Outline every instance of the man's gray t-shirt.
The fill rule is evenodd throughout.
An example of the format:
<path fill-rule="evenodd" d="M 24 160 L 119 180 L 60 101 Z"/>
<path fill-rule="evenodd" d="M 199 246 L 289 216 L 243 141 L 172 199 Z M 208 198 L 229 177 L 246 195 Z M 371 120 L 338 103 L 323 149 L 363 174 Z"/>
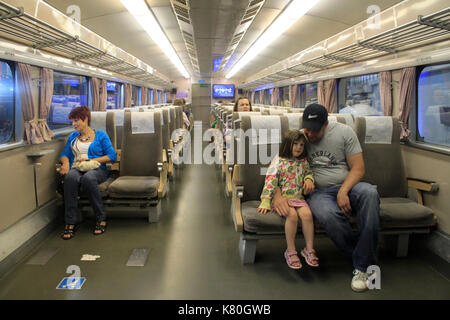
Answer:
<path fill-rule="evenodd" d="M 337 122 L 329 122 L 328 127 L 323 137 L 318 141 L 314 143 L 307 143 L 307 157 L 314 176 L 316 188 L 321 189 L 343 183 L 349 171 L 349 168 L 346 161 L 346 157 L 362 152 L 357 136 L 351 127 Z"/>

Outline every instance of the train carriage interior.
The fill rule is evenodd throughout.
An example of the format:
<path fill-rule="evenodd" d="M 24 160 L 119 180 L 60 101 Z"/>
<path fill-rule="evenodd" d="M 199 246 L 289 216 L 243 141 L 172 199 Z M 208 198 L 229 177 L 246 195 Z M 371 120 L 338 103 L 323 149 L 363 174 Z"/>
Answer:
<path fill-rule="evenodd" d="M 450 2 L 447 0 L 0 0 L 0 300 L 446 300 L 450 299 Z M 303 130 L 305 108 L 320 103 L 328 112 L 328 124 L 347 128 L 361 147 L 365 172 L 361 180 L 375 189 L 379 202 L 379 230 L 375 249 L 376 263 L 370 266 L 364 292 L 354 292 L 352 259 L 344 256 L 331 238 L 328 227 L 318 222 L 314 211 L 314 246 L 321 265 L 312 268 L 299 253 L 302 269 L 293 271 L 286 256 L 286 218 L 273 211 L 266 214 L 257 213 L 270 164 L 278 154 L 282 136 L 290 130 Z M 93 169 L 70 169 L 80 175 L 74 198 L 69 191 L 69 180 L 62 154 L 68 150 L 79 157 L 69 140 L 78 129 L 81 143 L 82 130 L 68 114 L 84 105 L 90 110 L 89 127 L 94 133 L 88 155 L 103 130 L 117 158 Z M 75 230 L 66 241 L 68 202 L 75 202 Z M 103 170 L 107 177 L 95 184 L 96 200 L 86 177 L 93 170 Z M 348 224 L 356 238 L 364 234 L 354 207 Z M 108 227 L 94 227 L 99 212 L 92 202 L 100 199 Z M 306 245 L 300 218 L 294 241 L 299 252 Z M 238 106 L 245 99 L 251 107 L 242 111 Z"/>

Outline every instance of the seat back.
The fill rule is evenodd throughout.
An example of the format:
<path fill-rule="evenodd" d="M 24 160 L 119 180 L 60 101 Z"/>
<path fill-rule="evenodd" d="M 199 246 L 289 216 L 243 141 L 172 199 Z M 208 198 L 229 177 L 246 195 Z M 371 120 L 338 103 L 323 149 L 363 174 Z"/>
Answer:
<path fill-rule="evenodd" d="M 288 122 L 289 130 L 293 129 L 297 129 L 298 130 L 302 128 L 302 113 L 286 113 L 282 115 L 285 116 L 288 120 Z"/>
<path fill-rule="evenodd" d="M 362 180 L 377 186 L 380 197 L 407 197 L 407 184 L 402 156 L 400 148 L 400 124 L 397 118 L 380 116 L 374 116 L 372 117 L 358 117 L 355 121 L 355 130 L 362 148 L 366 173 Z"/>
<path fill-rule="evenodd" d="M 91 115 L 91 123 L 90 127 L 95 130 L 100 130 L 105 131 L 108 135 L 114 148 L 117 150 L 116 128 L 115 119 L 115 112 L 106 112 L 102 111 L 98 112 L 93 112 L 92 110 Z"/>
<path fill-rule="evenodd" d="M 239 175 L 236 182 L 238 184 L 244 186 L 244 194 L 241 200 L 242 202 L 254 200 L 259 200 L 264 184 L 266 172 L 274 156 L 278 154 L 280 144 L 282 137 L 288 129 L 288 118 L 283 116 L 276 115 L 272 116 L 266 115 L 256 115 L 252 116 L 242 116 L 240 135 L 236 137 L 237 149 L 237 161 L 239 165 Z"/>
<path fill-rule="evenodd" d="M 124 112 L 123 139 L 121 161 L 120 176 L 159 176 L 157 163 L 162 161 L 162 139 L 161 116 L 159 112 Z"/>
<path fill-rule="evenodd" d="M 337 121 L 340 122 L 352 127 L 352 129 L 355 129 L 355 125 L 354 123 L 355 119 L 353 115 L 348 113 L 331 113 L 327 116 L 332 117 L 336 117 L 336 119 L 340 119 Z"/>
<path fill-rule="evenodd" d="M 113 112 L 114 114 L 115 123 L 116 129 L 116 142 L 117 150 L 118 150 L 122 149 L 123 131 L 124 116 L 125 112 L 131 112 L 131 110 L 127 109 L 111 109 L 113 110 L 108 110 L 108 112 Z"/>
<path fill-rule="evenodd" d="M 161 107 L 163 108 L 160 108 L 163 119 L 164 125 L 162 129 L 162 136 L 163 134 L 162 141 L 163 147 L 166 151 L 170 149 L 170 141 L 171 137 L 170 124 L 170 108 L 166 107 Z"/>

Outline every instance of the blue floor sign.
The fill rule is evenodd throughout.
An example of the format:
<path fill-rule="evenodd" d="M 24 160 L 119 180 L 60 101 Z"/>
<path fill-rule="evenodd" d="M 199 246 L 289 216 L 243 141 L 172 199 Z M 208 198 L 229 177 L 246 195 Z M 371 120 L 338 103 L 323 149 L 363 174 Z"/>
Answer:
<path fill-rule="evenodd" d="M 81 289 L 82 286 L 86 280 L 86 278 L 82 277 L 65 277 L 59 284 L 56 288 L 57 289 L 70 290 L 77 290 Z"/>

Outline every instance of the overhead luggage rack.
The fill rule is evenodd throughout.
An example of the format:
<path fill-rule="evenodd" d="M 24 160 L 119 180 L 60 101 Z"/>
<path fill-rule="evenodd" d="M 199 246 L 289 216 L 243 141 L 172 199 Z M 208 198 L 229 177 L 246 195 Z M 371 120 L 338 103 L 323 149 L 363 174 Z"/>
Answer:
<path fill-rule="evenodd" d="M 439 11 L 426 16 L 418 15 L 416 19 L 397 27 L 388 29 L 365 39 L 362 30 L 367 21 L 361 23 L 288 58 L 262 71 L 245 84 L 239 87 L 252 90 L 261 85 L 261 80 L 271 80 L 280 75 L 284 80 L 334 67 L 356 63 L 389 54 L 393 54 L 442 41 L 450 40 L 450 6 Z M 396 11 L 391 8 L 386 13 L 386 18 L 396 21 L 399 17 Z M 346 34 L 352 41 L 343 41 L 342 48 L 336 49 L 340 34 Z M 334 42 L 335 47 L 332 51 L 328 45 Z M 296 73 L 286 74 L 286 71 L 296 71 Z M 409 5 L 405 2 L 400 4 L 404 7 Z M 315 57 L 309 52 L 316 51 Z M 271 81 L 263 81 L 267 83 Z"/>
<path fill-rule="evenodd" d="M 108 50 L 103 50 L 81 39 L 79 35 L 73 35 L 59 29 L 27 13 L 23 7 L 16 8 L 0 0 L 0 37 L 23 44 L 34 49 L 42 50 L 67 58 L 110 71 L 123 74 L 141 80 L 147 80 L 146 75 L 152 75 L 151 79 L 158 79 L 158 83 L 167 87 L 171 87 L 169 80 L 154 74 L 145 69 L 154 70 L 149 66 L 140 61 L 140 63 L 147 68 L 141 68 L 131 62 L 112 55 L 109 51 L 116 52 L 120 49 L 109 43 L 107 44 Z M 95 34 L 96 38 L 96 42 L 102 43 L 107 41 Z M 71 24 L 76 24 L 76 22 L 57 11 L 62 16 L 67 18 Z M 25 1 L 25 6 L 33 7 L 32 1 Z M 136 58 L 126 53 L 131 59 L 137 60 Z M 39 5 L 47 5 L 40 1 Z M 55 12 L 57 10 L 50 7 Z M 62 24 L 67 23 L 65 20 Z"/>

